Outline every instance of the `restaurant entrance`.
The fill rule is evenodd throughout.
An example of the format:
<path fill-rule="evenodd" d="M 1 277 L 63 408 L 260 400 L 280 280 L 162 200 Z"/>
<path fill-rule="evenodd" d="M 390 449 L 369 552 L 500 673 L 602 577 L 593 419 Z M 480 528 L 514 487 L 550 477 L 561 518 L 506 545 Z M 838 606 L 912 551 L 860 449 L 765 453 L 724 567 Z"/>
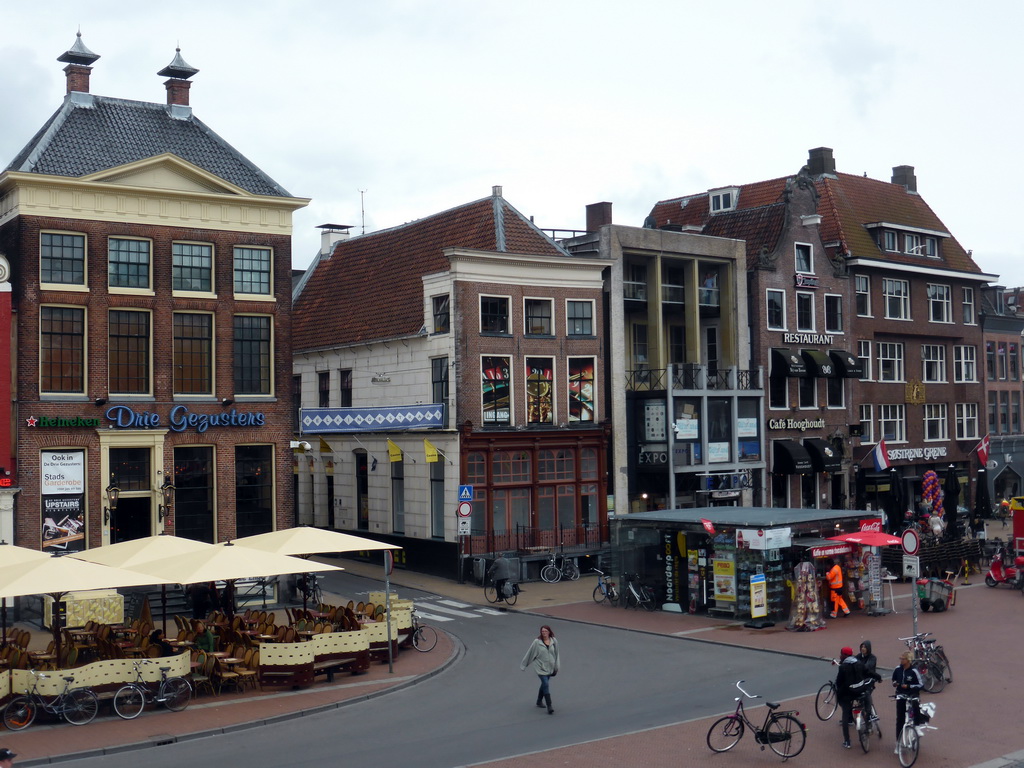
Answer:
<path fill-rule="evenodd" d="M 110 528 L 111 544 L 147 537 L 152 535 L 152 506 L 150 497 L 121 497 L 116 510 L 111 512 Z"/>

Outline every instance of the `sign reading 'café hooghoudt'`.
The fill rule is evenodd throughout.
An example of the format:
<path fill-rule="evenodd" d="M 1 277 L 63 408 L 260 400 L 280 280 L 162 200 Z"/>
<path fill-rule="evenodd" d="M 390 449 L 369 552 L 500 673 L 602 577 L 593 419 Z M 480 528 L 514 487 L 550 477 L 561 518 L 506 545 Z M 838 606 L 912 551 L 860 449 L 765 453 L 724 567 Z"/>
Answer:
<path fill-rule="evenodd" d="M 25 419 L 26 427 L 44 429 L 85 427 L 100 428 L 105 420 L 108 426 L 118 429 L 150 429 L 166 427 L 175 432 L 183 432 L 191 428 L 202 434 L 212 427 L 256 427 L 266 425 L 265 413 L 259 412 L 240 412 L 235 409 L 227 412 L 210 414 L 193 412 L 185 405 L 174 406 L 170 411 L 165 422 L 163 417 L 155 411 L 138 411 L 126 405 L 117 405 L 108 409 L 102 417 L 33 417 Z"/>

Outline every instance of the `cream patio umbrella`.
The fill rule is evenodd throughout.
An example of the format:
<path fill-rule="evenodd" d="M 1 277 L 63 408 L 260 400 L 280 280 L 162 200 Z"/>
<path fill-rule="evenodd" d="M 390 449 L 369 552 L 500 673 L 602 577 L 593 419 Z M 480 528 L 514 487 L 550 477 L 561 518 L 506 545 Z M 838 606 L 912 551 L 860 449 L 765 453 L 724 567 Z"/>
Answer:
<path fill-rule="evenodd" d="M 0 542 L 0 567 L 23 564 L 28 562 L 51 559 L 51 555 L 37 550 L 33 550 L 12 545 L 5 542 Z M 2 640 L 0 647 L 7 646 L 7 603 L 5 598 L 0 599 L 0 624 L 2 624 Z"/>
<path fill-rule="evenodd" d="M 168 534 L 160 534 L 85 550 L 68 556 L 89 562 L 129 569 L 141 569 L 152 561 L 215 548 L 214 545 L 190 539 L 178 537 Z M 166 634 L 167 599 L 166 594 L 166 583 L 161 583 L 161 604 L 162 628 Z"/>

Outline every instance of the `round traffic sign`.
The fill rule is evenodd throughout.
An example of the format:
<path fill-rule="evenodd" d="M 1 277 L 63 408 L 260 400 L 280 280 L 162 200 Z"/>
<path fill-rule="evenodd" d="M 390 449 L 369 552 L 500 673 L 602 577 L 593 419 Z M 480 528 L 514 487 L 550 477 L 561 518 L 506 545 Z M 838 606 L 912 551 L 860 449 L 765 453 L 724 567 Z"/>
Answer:
<path fill-rule="evenodd" d="M 472 510 L 472 506 L 471 502 L 464 501 L 459 503 L 457 509 L 457 513 L 459 517 L 467 518 L 471 516 Z"/>
<path fill-rule="evenodd" d="M 911 527 L 902 532 L 901 537 L 902 548 L 905 554 L 913 556 L 918 554 L 920 543 L 919 535 L 916 530 Z"/>

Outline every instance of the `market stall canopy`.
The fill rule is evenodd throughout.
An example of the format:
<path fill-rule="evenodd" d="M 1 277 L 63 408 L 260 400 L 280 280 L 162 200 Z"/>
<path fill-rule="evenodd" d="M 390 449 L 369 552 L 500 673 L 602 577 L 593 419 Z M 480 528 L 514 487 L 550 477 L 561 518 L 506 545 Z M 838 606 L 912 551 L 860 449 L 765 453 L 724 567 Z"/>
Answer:
<path fill-rule="evenodd" d="M 17 564 L 0 566 L 0 598 L 46 594 L 55 595 L 69 592 L 156 584 L 161 582 L 151 575 L 135 571 L 92 563 L 68 557 L 48 557 Z"/>
<path fill-rule="evenodd" d="M 774 456 L 773 467 L 774 472 L 789 474 L 803 474 L 812 472 L 812 462 L 807 450 L 800 444 L 792 440 L 776 440 L 773 445 Z"/>
<path fill-rule="evenodd" d="M 215 545 L 166 534 L 161 534 L 90 549 L 67 556 L 81 560 L 105 565 L 131 569 L 137 566 L 144 566 L 154 561 L 194 552 L 213 549 Z"/>
<path fill-rule="evenodd" d="M 803 358 L 798 354 L 787 348 L 774 348 L 771 350 L 773 369 L 777 366 L 784 376 L 791 377 L 803 377 L 807 376 L 807 368 Z"/>
<path fill-rule="evenodd" d="M 809 454 L 813 468 L 817 472 L 825 472 L 836 473 L 841 471 L 842 465 L 840 453 L 829 441 L 819 438 L 805 438 L 803 444 Z"/>
<path fill-rule="evenodd" d="M 321 553 L 330 553 L 402 549 L 400 546 L 376 541 L 371 539 L 335 531 L 306 526 L 300 526 L 237 539 L 233 541 L 235 545 L 283 555 L 307 555 Z"/>
<path fill-rule="evenodd" d="M 901 543 L 901 538 L 878 531 L 862 531 L 841 534 L 833 537 L 829 537 L 830 540 L 848 542 L 868 546 L 874 546 L 878 547 L 883 546 L 897 545 Z"/>
<path fill-rule="evenodd" d="M 152 574 L 159 582 L 172 583 L 192 583 L 262 577 L 318 571 L 339 571 L 344 569 L 338 567 L 240 546 L 227 542 L 204 550 L 161 559 L 138 567 L 146 573 Z"/>

